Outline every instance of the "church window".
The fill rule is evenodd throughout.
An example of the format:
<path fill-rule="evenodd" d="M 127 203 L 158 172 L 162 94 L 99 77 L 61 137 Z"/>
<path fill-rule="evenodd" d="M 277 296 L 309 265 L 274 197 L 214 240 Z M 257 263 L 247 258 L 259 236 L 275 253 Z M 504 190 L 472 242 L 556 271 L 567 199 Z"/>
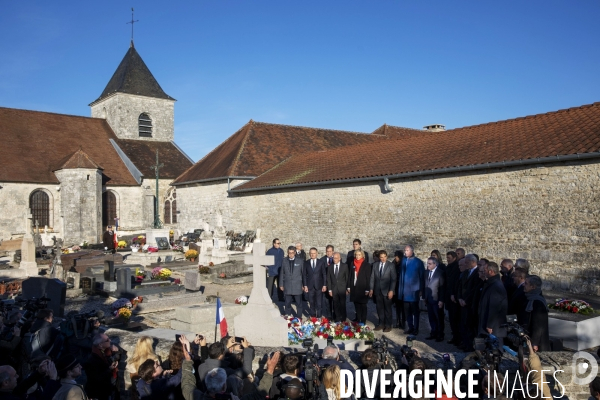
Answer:
<path fill-rule="evenodd" d="M 152 137 L 152 121 L 150 117 L 147 113 L 141 113 L 138 119 L 139 135 L 141 137 Z"/>
<path fill-rule="evenodd" d="M 32 224 L 38 223 L 42 227 L 47 226 L 51 226 L 50 221 L 50 203 L 48 194 L 41 190 L 35 190 L 30 196 L 29 206 L 31 210 L 32 218 Z"/>
<path fill-rule="evenodd" d="M 103 226 L 114 225 L 117 217 L 117 201 L 114 191 L 107 191 L 103 193 L 102 207 Z"/>
<path fill-rule="evenodd" d="M 164 224 L 177 224 L 177 214 L 176 197 L 176 193 L 173 187 L 167 194 L 165 199 L 164 206 Z"/>

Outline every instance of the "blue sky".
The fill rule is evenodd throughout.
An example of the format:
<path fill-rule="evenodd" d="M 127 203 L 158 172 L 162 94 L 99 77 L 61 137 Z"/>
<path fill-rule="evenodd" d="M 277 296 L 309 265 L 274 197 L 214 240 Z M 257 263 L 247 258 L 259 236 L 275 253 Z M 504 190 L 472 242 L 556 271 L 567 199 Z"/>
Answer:
<path fill-rule="evenodd" d="M 106 1 L 102 2 L 46 1 L 4 1 L 0 6 L 0 106 L 90 116 L 88 104 L 98 97 L 129 47 L 131 5 L 136 9 L 135 46 L 165 91 L 178 100 L 175 106 L 176 142 L 196 161 L 250 120 L 367 132 L 371 132 L 384 123 L 415 128 L 438 122 L 452 128 L 546 112 L 600 101 L 600 2 L 595 0 L 567 1 L 419 1 L 381 0 L 359 1 L 226 0 L 212 1 Z"/>

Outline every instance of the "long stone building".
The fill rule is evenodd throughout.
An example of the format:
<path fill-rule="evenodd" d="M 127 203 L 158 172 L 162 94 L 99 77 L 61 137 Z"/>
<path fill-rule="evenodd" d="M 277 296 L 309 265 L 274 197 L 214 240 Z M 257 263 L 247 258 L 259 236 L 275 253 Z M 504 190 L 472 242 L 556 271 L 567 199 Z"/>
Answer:
<path fill-rule="evenodd" d="M 460 246 L 492 260 L 523 257 L 531 261 L 533 271 L 543 277 L 547 286 L 600 296 L 600 102 L 574 108 L 480 125 L 447 130 L 438 125 L 416 130 L 385 125 L 368 134 L 269 124 L 251 121 L 176 179 L 172 185 L 177 188 L 180 230 L 185 231 L 222 220 L 227 229 L 239 231 L 261 228 L 264 242 L 278 236 L 286 245 L 299 241 L 323 251 L 328 243 L 343 252 L 349 251 L 353 238 L 361 238 L 367 251 L 384 248 L 391 252 L 409 242 L 415 245 L 418 257 L 426 257 L 433 248 L 444 252 Z"/>
<path fill-rule="evenodd" d="M 62 237 L 67 245 L 83 242 L 98 243 L 106 225 L 114 225 L 118 217 L 121 232 L 142 232 L 153 223 L 156 193 L 155 173 L 152 167 L 156 161 L 156 150 L 163 167 L 159 171 L 159 215 L 168 227 L 177 224 L 176 190 L 168 185 L 194 163 L 174 142 L 174 99 L 165 93 L 135 49 L 133 42 L 100 97 L 90 104 L 92 117 L 85 117 L 0 107 L 0 140 L 3 150 L 0 166 L 0 240 L 21 237 L 27 228 L 25 216 L 31 211 L 31 222 L 50 232 L 49 236 Z"/>

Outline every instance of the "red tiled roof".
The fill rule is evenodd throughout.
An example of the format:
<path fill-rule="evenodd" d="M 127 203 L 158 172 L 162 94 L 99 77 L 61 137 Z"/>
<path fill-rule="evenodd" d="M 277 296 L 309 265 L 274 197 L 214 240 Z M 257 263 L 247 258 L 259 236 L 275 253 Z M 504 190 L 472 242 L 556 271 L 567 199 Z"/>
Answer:
<path fill-rule="evenodd" d="M 531 116 L 438 132 L 422 131 L 418 134 L 400 135 L 399 139 L 387 141 L 383 149 L 380 143 L 368 143 L 332 150 L 291 157 L 255 179 L 236 187 L 233 191 L 251 190 L 290 185 L 297 185 L 374 177 L 380 177 L 432 171 L 448 168 L 525 160 L 532 162 L 539 158 L 600 152 L 600 102 L 593 104 Z M 365 154 L 379 155 L 365 158 Z"/>
<path fill-rule="evenodd" d="M 66 162 L 62 163 L 60 167 L 56 170 L 65 169 L 75 169 L 79 168 L 92 169 L 104 169 L 93 161 L 86 153 L 79 149 L 69 157 Z"/>
<path fill-rule="evenodd" d="M 257 122 L 251 120 L 245 125 L 216 148 L 175 180 L 173 184 L 181 184 L 219 178 L 237 176 L 258 176 L 277 164 L 295 154 L 313 152 L 380 140 L 386 136 L 345 131 L 303 127 Z"/>
<path fill-rule="evenodd" d="M 56 184 L 58 180 L 53 172 L 61 167 L 71 155 L 81 148 L 91 159 L 101 163 L 108 186 L 125 185 L 137 185 L 137 183 L 109 141 L 109 139 L 118 139 L 107 122 L 103 119 L 7 108 L 0 107 L 0 140 L 3 150 L 0 160 L 0 181 L 11 182 L 49 183 Z"/>
<path fill-rule="evenodd" d="M 117 139 L 116 143 L 144 176 L 147 179 L 155 177 L 155 171 L 150 167 L 156 164 L 156 149 L 159 153 L 159 162 L 165 165 L 158 170 L 160 179 L 174 179 L 194 164 L 171 142 L 152 141 L 128 139 Z"/>

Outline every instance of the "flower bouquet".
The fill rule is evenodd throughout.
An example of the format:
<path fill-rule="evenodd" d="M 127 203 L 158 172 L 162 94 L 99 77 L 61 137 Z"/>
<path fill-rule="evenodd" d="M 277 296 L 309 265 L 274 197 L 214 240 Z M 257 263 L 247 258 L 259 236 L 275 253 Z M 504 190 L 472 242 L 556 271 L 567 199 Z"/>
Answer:
<path fill-rule="evenodd" d="M 131 309 L 127 308 L 128 307 L 124 307 L 117 310 L 117 313 L 116 317 L 124 320 L 127 321 L 131 318 L 132 313 Z"/>
<path fill-rule="evenodd" d="M 146 277 L 147 276 L 145 271 L 140 269 L 141 268 L 136 268 L 135 271 L 135 276 L 136 282 L 141 283 Z"/>
<path fill-rule="evenodd" d="M 248 297 L 246 296 L 240 296 L 235 299 L 235 304 L 237 304 L 246 305 L 248 302 Z"/>
<path fill-rule="evenodd" d="M 202 274 L 209 274 L 210 272 L 210 268 L 202 265 L 200 265 L 199 268 L 199 273 Z"/>
<path fill-rule="evenodd" d="M 71 250 L 74 252 L 80 251 L 81 250 L 80 246 L 76 245 L 72 246 Z"/>
<path fill-rule="evenodd" d="M 289 344 L 296 344 L 305 339 L 314 338 L 326 339 L 331 338 L 341 340 L 357 339 L 362 340 L 374 340 L 374 334 L 370 327 L 362 323 L 350 322 L 332 322 L 325 318 L 318 319 L 313 317 L 302 323 L 298 318 L 292 317 L 288 317 L 288 338 Z"/>
<path fill-rule="evenodd" d="M 151 273 L 152 279 L 159 280 L 168 280 L 170 277 L 172 273 L 169 269 L 162 267 L 154 267 Z"/>
<path fill-rule="evenodd" d="M 198 256 L 198 251 L 191 249 L 185 252 L 185 258 L 190 261 L 195 261 Z"/>
<path fill-rule="evenodd" d="M 132 245 L 136 245 L 139 247 L 143 247 L 146 243 L 146 238 L 144 235 L 140 235 L 138 236 L 133 238 L 132 243 Z"/>
<path fill-rule="evenodd" d="M 173 251 L 180 252 L 184 252 L 183 246 L 179 245 L 173 245 L 172 248 Z"/>
<path fill-rule="evenodd" d="M 557 299 L 555 303 L 549 305 L 549 309 L 555 309 L 572 313 L 587 315 L 592 314 L 596 311 L 590 306 L 590 304 L 582 300 Z"/>
<path fill-rule="evenodd" d="M 127 247 L 127 242 L 123 240 L 121 240 L 122 241 L 119 241 L 117 246 L 119 247 L 117 248 L 123 248 Z"/>

